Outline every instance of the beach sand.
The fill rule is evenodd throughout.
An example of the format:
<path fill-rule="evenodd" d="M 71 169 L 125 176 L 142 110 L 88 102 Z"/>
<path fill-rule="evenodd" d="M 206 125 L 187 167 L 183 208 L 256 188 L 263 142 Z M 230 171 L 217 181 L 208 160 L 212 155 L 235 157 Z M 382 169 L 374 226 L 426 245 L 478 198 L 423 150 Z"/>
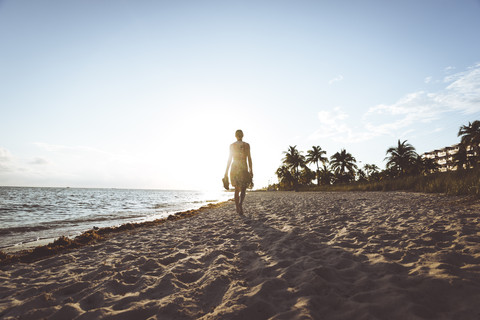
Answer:
<path fill-rule="evenodd" d="M 480 207 L 477 201 L 464 204 L 459 199 L 436 195 L 397 192 L 305 193 L 283 192 L 254 192 L 247 195 L 245 207 L 246 217 L 239 217 L 232 202 L 202 212 L 196 216 L 151 227 L 145 227 L 112 235 L 103 241 L 30 263 L 15 263 L 0 268 L 0 318 L 9 319 L 263 319 L 480 319 Z"/>

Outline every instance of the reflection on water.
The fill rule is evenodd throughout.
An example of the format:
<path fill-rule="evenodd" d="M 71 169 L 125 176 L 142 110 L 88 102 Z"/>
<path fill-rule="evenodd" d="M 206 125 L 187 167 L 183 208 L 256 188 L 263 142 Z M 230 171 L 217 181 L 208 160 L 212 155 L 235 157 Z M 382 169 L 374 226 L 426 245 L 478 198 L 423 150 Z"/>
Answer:
<path fill-rule="evenodd" d="M 11 187 L 0 187 L 0 248 L 37 240 L 62 236 L 74 236 L 95 226 L 100 227 L 119 225 L 128 222 L 140 222 L 165 217 L 173 213 L 197 208 L 212 202 L 224 201 L 232 197 L 230 193 L 221 191 L 184 191 L 162 190 L 114 189 L 41 188 Z"/>

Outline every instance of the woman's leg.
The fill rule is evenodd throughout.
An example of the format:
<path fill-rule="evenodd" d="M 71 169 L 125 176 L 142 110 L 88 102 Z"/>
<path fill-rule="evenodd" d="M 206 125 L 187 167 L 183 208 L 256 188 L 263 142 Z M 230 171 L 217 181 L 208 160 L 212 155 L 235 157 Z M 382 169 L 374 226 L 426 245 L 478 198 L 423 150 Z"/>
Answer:
<path fill-rule="evenodd" d="M 244 215 L 243 214 L 243 202 L 245 198 L 246 192 L 246 187 L 242 187 L 244 188 L 241 188 L 240 195 L 239 204 L 240 214 Z"/>
<path fill-rule="evenodd" d="M 246 187 L 244 188 L 242 188 L 240 194 L 240 206 L 242 207 L 244 199 L 245 199 L 246 191 Z"/>
<path fill-rule="evenodd" d="M 235 188 L 234 196 L 236 208 L 237 213 L 242 214 L 241 211 L 240 197 L 239 192 L 240 194 L 240 188 L 236 187 Z"/>

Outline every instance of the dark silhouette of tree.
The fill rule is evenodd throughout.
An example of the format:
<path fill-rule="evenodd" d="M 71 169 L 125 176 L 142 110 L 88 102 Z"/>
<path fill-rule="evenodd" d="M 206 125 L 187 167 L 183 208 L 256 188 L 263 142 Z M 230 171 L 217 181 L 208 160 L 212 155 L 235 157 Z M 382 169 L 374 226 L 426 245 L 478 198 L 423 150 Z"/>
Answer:
<path fill-rule="evenodd" d="M 299 180 L 299 167 L 304 167 L 305 165 L 305 158 L 301 153 L 301 152 L 297 150 L 296 146 L 289 146 L 289 147 L 288 151 L 284 152 L 285 156 L 283 159 L 283 164 L 289 169 L 290 169 L 293 175 L 294 179 L 294 187 L 296 191 L 298 189 L 297 188 Z"/>
<path fill-rule="evenodd" d="M 364 182 L 368 181 L 368 177 L 365 171 L 361 169 L 358 169 L 356 173 L 356 177 L 358 182 Z"/>
<path fill-rule="evenodd" d="M 365 164 L 362 169 L 358 168 L 354 157 L 344 149 L 332 155 L 329 160 L 326 156 L 326 151 L 322 150 L 320 146 L 313 146 L 307 153 L 306 157 L 294 146 L 289 146 L 288 150 L 283 153 L 282 166 L 277 169 L 276 174 L 279 180 L 280 189 L 298 189 L 299 184 L 308 186 L 312 184 L 312 180 L 317 179 L 317 185 L 329 185 L 333 183 L 346 183 L 354 181 L 378 181 L 392 179 L 409 174 L 426 175 L 439 171 L 439 163 L 435 159 L 418 155 L 414 147 L 406 140 L 402 141 L 398 138 L 397 145 L 387 149 L 385 160 L 387 160 L 386 167 L 382 170 L 374 164 Z M 453 155 L 449 151 L 453 148 L 445 148 L 447 155 L 447 169 L 456 166 L 457 170 L 462 170 L 480 166 L 480 120 L 475 120 L 459 128 L 458 135 L 461 139 L 458 152 Z M 306 164 L 316 164 L 316 172 L 312 171 Z M 319 167 L 321 162 L 323 166 Z"/>
<path fill-rule="evenodd" d="M 387 167 L 385 169 L 381 171 L 379 175 L 380 175 L 380 179 L 378 180 L 385 180 L 392 179 L 398 176 L 398 171 L 392 167 L 391 168 Z"/>
<path fill-rule="evenodd" d="M 348 182 L 354 179 L 356 168 L 357 170 L 356 160 L 353 156 L 344 149 L 343 148 L 340 152 L 336 152 L 330 159 L 330 163 L 331 167 L 334 171 L 338 182 Z"/>
<path fill-rule="evenodd" d="M 467 146 L 464 146 L 466 145 L 460 143 L 459 145 L 459 149 L 455 155 L 453 157 L 453 162 L 456 167 L 459 171 L 470 168 L 474 165 L 474 159 L 470 156 L 468 155 Z"/>
<path fill-rule="evenodd" d="M 281 189 L 290 189 L 294 187 L 295 183 L 295 179 L 291 173 L 290 169 L 285 165 L 283 165 L 276 170 L 276 174 L 278 178 Z"/>
<path fill-rule="evenodd" d="M 324 165 L 327 161 L 328 163 L 328 159 L 329 158 L 322 156 L 326 154 L 326 151 L 322 150 L 320 146 L 312 146 L 312 149 L 307 151 L 307 155 L 306 160 L 307 163 L 315 163 L 317 167 L 316 175 L 317 179 L 317 185 L 320 185 L 320 174 L 319 176 L 320 171 L 319 166 L 319 162 L 322 162 Z"/>
<path fill-rule="evenodd" d="M 464 147 L 467 152 L 467 158 L 473 158 L 468 161 L 470 165 L 477 166 L 479 162 L 480 158 L 480 120 L 476 120 L 471 123 L 470 122 L 466 125 L 461 126 L 459 130 L 458 135 L 461 139 L 460 145 Z"/>
<path fill-rule="evenodd" d="M 370 175 L 373 173 L 381 171 L 380 170 L 380 169 L 377 165 L 373 164 L 365 164 L 364 167 L 363 167 L 367 174 Z"/>
<path fill-rule="evenodd" d="M 334 178 L 334 174 L 333 173 L 324 163 L 323 166 L 319 171 L 319 175 L 321 183 L 321 184 L 326 185 L 330 185 L 332 182 Z"/>
<path fill-rule="evenodd" d="M 390 147 L 385 153 L 390 155 L 384 159 L 388 160 L 386 167 L 396 173 L 396 175 L 404 175 L 408 173 L 415 161 L 418 156 L 413 146 L 405 141 L 401 142 L 398 139 L 398 143 L 396 147 Z"/>
<path fill-rule="evenodd" d="M 437 172 L 439 168 L 439 166 L 435 160 L 430 158 L 424 157 L 417 155 L 412 161 L 411 165 L 408 172 L 411 174 L 420 175 L 427 175 L 431 173 Z"/>
<path fill-rule="evenodd" d="M 436 172 L 439 170 L 439 166 L 435 160 L 431 158 L 429 158 L 418 156 L 417 161 L 420 173 L 425 175 Z"/>
<path fill-rule="evenodd" d="M 365 164 L 363 167 L 364 170 L 366 174 L 368 182 L 369 181 L 378 181 L 380 178 L 380 169 L 377 165 L 373 164 Z"/>
<path fill-rule="evenodd" d="M 316 176 L 316 173 L 312 170 L 306 166 L 303 166 L 299 176 L 299 183 L 302 185 L 311 185 L 312 180 L 314 180 Z"/>

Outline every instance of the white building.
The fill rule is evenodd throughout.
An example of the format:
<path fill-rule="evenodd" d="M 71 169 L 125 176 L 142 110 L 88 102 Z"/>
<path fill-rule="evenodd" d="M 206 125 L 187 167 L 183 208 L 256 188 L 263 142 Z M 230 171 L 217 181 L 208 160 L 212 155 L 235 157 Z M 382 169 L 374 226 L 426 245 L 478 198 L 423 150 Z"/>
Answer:
<path fill-rule="evenodd" d="M 422 156 L 424 158 L 434 159 L 437 164 L 439 168 L 439 171 L 443 172 L 448 171 L 454 171 L 458 169 L 454 161 L 454 157 L 460 149 L 460 143 L 455 145 L 451 146 L 424 153 Z M 471 147 L 467 147 L 467 156 L 473 156 L 473 151 Z"/>

